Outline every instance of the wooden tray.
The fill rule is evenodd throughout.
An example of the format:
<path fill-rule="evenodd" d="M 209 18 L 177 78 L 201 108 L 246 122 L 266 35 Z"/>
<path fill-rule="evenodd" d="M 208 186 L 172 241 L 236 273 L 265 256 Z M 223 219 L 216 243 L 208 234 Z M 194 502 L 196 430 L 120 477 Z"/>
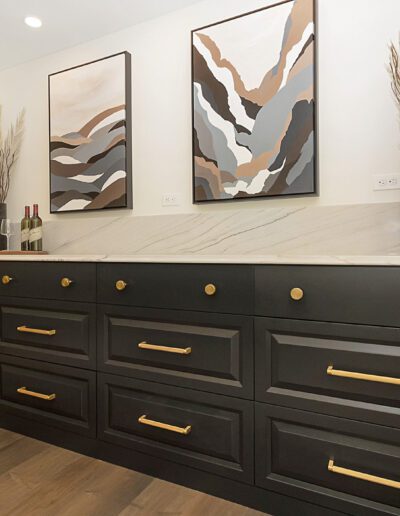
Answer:
<path fill-rule="evenodd" d="M 8 251 L 2 250 L 1 252 L 0 250 L 0 255 L 46 255 L 49 253 L 46 251 L 14 251 L 12 250 Z"/>

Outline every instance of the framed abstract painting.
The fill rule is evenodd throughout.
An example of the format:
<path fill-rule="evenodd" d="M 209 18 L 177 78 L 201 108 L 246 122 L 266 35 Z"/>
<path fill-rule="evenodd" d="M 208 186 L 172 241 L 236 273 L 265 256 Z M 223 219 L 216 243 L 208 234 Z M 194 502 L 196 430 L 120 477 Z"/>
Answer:
<path fill-rule="evenodd" d="M 317 139 L 316 134 L 316 63 L 315 0 L 287 0 L 273 5 L 192 31 L 193 197 L 194 203 L 251 198 L 316 194 Z"/>
<path fill-rule="evenodd" d="M 131 108 L 131 56 L 127 51 L 49 75 L 49 113 L 50 209 L 51 213 L 78 211 L 87 211 L 114 208 L 132 208 Z"/>

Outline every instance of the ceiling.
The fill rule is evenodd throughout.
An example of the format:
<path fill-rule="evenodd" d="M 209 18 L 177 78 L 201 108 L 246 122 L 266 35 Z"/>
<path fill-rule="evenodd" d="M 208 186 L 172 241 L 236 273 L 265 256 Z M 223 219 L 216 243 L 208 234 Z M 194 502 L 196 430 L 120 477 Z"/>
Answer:
<path fill-rule="evenodd" d="M 102 36 L 198 2 L 199 0 L 47 0 L 0 0 L 1 21 L 0 38 L 0 70 L 18 65 L 31 60 Z M 38 16 L 43 22 L 42 29 L 33 29 L 26 26 L 23 19 L 27 16 Z"/>

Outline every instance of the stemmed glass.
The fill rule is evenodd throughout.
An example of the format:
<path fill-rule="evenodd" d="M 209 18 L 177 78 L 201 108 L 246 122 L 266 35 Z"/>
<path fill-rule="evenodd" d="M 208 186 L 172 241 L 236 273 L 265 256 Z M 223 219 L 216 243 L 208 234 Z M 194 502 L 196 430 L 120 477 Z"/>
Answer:
<path fill-rule="evenodd" d="M 10 236 L 14 234 L 13 231 L 11 219 L 2 219 L 1 221 L 0 230 L 0 234 L 7 237 L 7 251 L 11 250 L 10 249 Z"/>

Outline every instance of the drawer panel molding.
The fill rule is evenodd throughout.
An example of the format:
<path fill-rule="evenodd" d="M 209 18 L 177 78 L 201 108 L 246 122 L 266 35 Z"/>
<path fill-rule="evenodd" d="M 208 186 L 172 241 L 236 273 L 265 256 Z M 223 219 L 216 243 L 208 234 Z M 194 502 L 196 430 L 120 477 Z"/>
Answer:
<path fill-rule="evenodd" d="M 119 445 L 130 447 L 139 451 L 167 459 L 244 482 L 253 483 L 253 402 L 206 393 L 197 392 L 186 389 L 146 382 L 100 373 L 98 379 L 99 399 L 99 435 L 100 439 Z"/>
<path fill-rule="evenodd" d="M 253 399 L 253 321 L 250 317 L 224 314 L 207 314 L 200 312 L 182 312 L 169 310 L 143 309 L 104 305 L 100 305 L 98 312 L 98 340 L 99 344 L 98 367 L 101 371 L 132 377 L 239 397 Z"/>

